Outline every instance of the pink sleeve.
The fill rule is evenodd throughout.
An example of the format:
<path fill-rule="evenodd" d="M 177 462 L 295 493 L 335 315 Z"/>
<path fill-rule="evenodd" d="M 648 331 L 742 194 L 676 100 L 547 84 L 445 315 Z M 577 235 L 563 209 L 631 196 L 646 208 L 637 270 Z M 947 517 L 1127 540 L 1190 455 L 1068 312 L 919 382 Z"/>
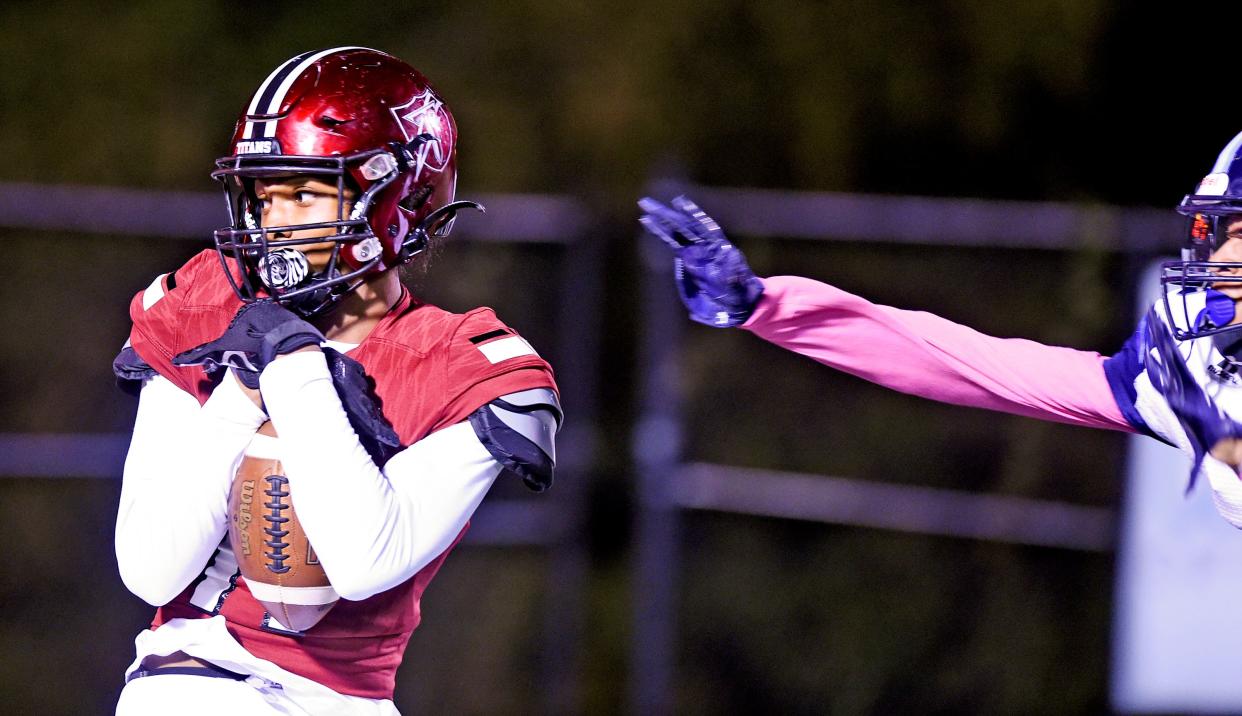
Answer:
<path fill-rule="evenodd" d="M 831 286 L 802 277 L 780 276 L 763 279 L 765 294 L 744 328 L 775 344 L 825 364 L 895 390 L 943 402 L 990 409 L 1064 423 L 1133 432 L 1117 405 L 1102 366 L 1105 358 L 1097 353 L 1044 345 L 1030 340 L 995 338 L 928 313 L 902 310 L 875 304 Z"/>

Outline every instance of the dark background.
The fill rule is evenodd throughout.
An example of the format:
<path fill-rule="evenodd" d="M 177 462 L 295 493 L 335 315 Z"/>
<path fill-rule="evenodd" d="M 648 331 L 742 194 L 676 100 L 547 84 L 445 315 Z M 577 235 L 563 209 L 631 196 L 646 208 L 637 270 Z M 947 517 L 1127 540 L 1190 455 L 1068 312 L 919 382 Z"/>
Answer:
<path fill-rule="evenodd" d="M 653 177 L 669 172 L 709 185 L 1172 207 L 1208 169 L 1217 152 L 1242 126 L 1232 88 L 1237 67 L 1233 17 L 1158 4 L 1096 0 L 988 2 L 644 0 L 623 4 L 515 0 L 511 2 L 161 2 L 7 2 L 0 15 L 0 181 L 211 191 L 207 174 L 245 100 L 275 64 L 305 49 L 357 43 L 393 52 L 431 76 L 457 116 L 461 135 L 459 192 L 547 192 L 573 195 L 589 205 L 605 260 L 603 312 L 570 326 L 552 324 L 560 296 L 539 281 L 557 261 L 547 249 L 461 243 L 448 246 L 419 289 L 452 310 L 486 304 L 541 346 L 565 331 L 603 331 L 598 466 L 591 475 L 582 711 L 623 711 L 630 659 L 634 479 L 630 457 L 638 334 L 634 200 Z M 701 513 L 687 516 L 675 696 L 679 712 L 892 713 L 1095 713 L 1106 710 L 1113 556 Z M 742 333 L 688 328 L 684 389 L 689 403 L 688 457 L 734 464 L 1117 506 L 1123 457 L 1121 437 L 926 403 L 841 376 Z M 0 540 L 9 555 L 0 574 L 0 712 L 109 713 L 136 634 L 151 612 L 120 585 L 110 547 L 119 482 L 12 478 L 0 480 Z M 128 298 L 207 243 L 0 229 L 7 276 L 0 284 L 0 432 L 124 432 L 134 404 L 112 388 L 108 363 L 126 334 Z M 1109 353 L 1129 334 L 1135 260 L 1106 252 L 966 249 L 737 238 L 759 273 L 810 275 L 891 305 L 929 310 L 993 334 L 1025 337 Z M 408 713 L 517 713 L 537 710 L 548 561 L 539 550 L 465 547 L 452 556 L 429 592 L 399 680 L 398 704 Z"/>

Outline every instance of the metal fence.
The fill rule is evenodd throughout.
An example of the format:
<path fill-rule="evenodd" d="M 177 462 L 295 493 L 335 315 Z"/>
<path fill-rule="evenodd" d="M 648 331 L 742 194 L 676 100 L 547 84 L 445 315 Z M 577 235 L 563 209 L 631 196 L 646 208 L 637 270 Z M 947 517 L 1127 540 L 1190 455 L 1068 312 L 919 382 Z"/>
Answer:
<path fill-rule="evenodd" d="M 682 335 L 686 321 L 669 277 L 667 252 L 653 241 L 643 241 L 637 415 L 630 438 L 638 494 L 632 583 L 634 624 L 629 703 L 634 714 L 671 713 L 680 548 L 679 523 L 682 510 L 706 510 L 1094 551 L 1111 550 L 1116 520 L 1111 510 L 1055 502 L 909 486 L 885 485 L 838 477 L 790 474 L 682 461 L 682 438 L 686 427 L 679 392 Z M 490 212 L 460 228 L 454 240 L 551 244 L 563 248 L 558 291 L 575 299 L 560 301 L 556 368 L 565 403 L 575 408 L 561 440 L 558 487 L 546 500 L 486 500 L 469 538 L 475 544 L 544 546 L 551 556 L 548 618 L 547 709 L 559 713 L 578 711 L 587 569 L 584 541 L 585 498 L 594 464 L 601 342 L 597 322 L 580 318 L 599 314 L 604 270 L 600 245 L 586 239 L 595 221 L 587 206 L 570 197 L 504 194 L 479 197 Z M 737 236 L 1066 250 L 1085 246 L 1139 256 L 1165 249 L 1181 224 L 1170 211 L 1070 204 L 724 189 L 667 181 L 650 186 L 653 196 L 693 195 Z M 220 202 L 213 194 L 0 183 L 0 227 L 202 239 L 219 220 Z M 128 435 L 0 434 L 0 476 L 118 478 Z"/>

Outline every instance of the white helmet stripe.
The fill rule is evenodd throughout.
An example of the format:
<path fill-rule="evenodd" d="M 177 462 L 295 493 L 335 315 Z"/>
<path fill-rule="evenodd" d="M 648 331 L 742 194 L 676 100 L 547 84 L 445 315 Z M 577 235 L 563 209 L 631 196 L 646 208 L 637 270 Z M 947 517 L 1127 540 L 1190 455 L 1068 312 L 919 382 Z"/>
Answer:
<path fill-rule="evenodd" d="M 270 85 L 274 82 L 278 82 L 291 67 L 314 51 L 297 55 L 281 64 L 263 81 L 255 93 L 246 111 L 247 116 L 252 116 L 258 113 L 258 108 Z M 242 138 L 249 139 L 253 138 L 253 122 L 247 121 Z"/>
<path fill-rule="evenodd" d="M 280 77 L 287 72 L 289 68 L 311 53 L 312 52 L 306 52 L 289 59 L 277 67 L 264 81 L 260 86 L 254 95 L 247 109 L 247 114 L 255 114 L 260 103 L 261 99 L 269 86 Z"/>
<path fill-rule="evenodd" d="M 253 97 L 247 112 L 248 117 L 258 114 L 272 114 L 279 110 L 291 85 L 309 66 L 323 57 L 333 53 L 347 50 L 370 49 L 356 46 L 345 46 L 314 52 L 304 53 L 288 60 L 271 73 L 261 85 Z M 274 137 L 278 119 L 258 121 L 247 120 L 243 135 L 243 139 L 264 138 Z"/>

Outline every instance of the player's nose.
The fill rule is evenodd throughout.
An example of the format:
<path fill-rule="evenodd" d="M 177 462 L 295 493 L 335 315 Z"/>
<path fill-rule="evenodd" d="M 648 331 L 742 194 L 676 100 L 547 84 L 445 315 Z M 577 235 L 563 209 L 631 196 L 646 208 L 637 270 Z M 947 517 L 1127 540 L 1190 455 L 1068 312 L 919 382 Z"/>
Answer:
<path fill-rule="evenodd" d="M 288 208 L 288 202 L 277 199 L 272 201 L 263 218 L 263 223 L 265 227 L 279 228 L 290 225 L 292 220 Z M 291 233 L 287 230 L 270 231 L 271 236 L 277 238 L 288 238 Z"/>

